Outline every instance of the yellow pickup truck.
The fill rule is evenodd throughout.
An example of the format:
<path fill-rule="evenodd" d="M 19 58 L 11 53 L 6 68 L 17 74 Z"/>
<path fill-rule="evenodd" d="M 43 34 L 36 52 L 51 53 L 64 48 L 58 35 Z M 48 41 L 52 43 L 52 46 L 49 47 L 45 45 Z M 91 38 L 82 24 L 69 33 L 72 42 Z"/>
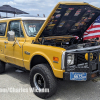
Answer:
<path fill-rule="evenodd" d="M 100 9 L 89 4 L 84 2 L 59 2 L 55 7 L 46 20 L 46 18 L 36 17 L 20 17 L 0 19 L 0 73 L 3 73 L 5 70 L 5 64 L 8 63 L 14 64 L 21 67 L 21 68 L 25 68 L 26 70 L 30 70 L 30 83 L 32 88 L 36 88 L 38 91 L 43 89 L 47 89 L 50 91 L 44 92 L 34 92 L 38 97 L 43 98 L 47 98 L 53 95 L 56 91 L 58 86 L 57 85 L 57 78 L 70 81 L 85 81 L 93 79 L 99 76 L 100 70 L 100 43 L 96 41 L 96 38 L 92 41 L 86 40 L 88 41 L 83 41 L 83 34 L 94 21 L 100 14 Z M 78 37 L 76 40 L 76 36 Z"/>

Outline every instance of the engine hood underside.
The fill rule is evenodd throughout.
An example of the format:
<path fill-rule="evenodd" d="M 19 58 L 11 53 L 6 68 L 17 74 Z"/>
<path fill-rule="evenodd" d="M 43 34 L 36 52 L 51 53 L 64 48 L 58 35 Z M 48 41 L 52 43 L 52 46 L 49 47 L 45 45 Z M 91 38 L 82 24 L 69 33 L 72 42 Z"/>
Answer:
<path fill-rule="evenodd" d="M 42 33 L 41 33 L 37 36 L 38 38 L 42 37 L 57 36 L 72 35 L 78 36 L 81 37 L 83 36 L 83 34 L 87 29 L 100 14 L 100 9 L 90 5 L 88 3 L 84 3 L 78 4 L 80 3 L 74 3 L 76 4 L 70 3 L 71 4 L 65 3 L 65 4 L 60 2 L 54 9 L 49 16 L 45 22 L 44 25 L 41 30 L 43 30 Z"/>

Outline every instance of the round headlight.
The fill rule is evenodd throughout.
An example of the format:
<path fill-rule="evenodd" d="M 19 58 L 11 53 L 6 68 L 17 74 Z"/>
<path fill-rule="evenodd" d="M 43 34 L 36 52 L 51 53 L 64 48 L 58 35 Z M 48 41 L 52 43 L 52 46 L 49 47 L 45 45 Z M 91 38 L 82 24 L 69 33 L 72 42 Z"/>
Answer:
<path fill-rule="evenodd" d="M 67 65 L 73 65 L 74 63 L 74 54 L 68 54 L 67 57 Z"/>

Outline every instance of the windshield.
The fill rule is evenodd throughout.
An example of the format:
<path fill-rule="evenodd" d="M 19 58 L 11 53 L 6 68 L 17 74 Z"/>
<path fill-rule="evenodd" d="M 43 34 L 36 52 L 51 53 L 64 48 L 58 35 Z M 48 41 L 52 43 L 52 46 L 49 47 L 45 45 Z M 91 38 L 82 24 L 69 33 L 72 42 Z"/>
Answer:
<path fill-rule="evenodd" d="M 45 20 L 26 20 L 28 21 L 23 21 L 26 32 L 29 37 L 35 37 L 43 24 Z"/>

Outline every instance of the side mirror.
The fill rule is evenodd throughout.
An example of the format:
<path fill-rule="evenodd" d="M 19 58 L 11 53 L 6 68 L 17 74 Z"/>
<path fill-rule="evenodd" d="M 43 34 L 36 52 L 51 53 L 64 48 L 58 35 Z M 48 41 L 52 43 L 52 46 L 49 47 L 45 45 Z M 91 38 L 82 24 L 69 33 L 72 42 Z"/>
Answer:
<path fill-rule="evenodd" d="M 8 31 L 7 35 L 8 39 L 8 41 L 15 41 L 15 32 L 13 31 Z"/>

